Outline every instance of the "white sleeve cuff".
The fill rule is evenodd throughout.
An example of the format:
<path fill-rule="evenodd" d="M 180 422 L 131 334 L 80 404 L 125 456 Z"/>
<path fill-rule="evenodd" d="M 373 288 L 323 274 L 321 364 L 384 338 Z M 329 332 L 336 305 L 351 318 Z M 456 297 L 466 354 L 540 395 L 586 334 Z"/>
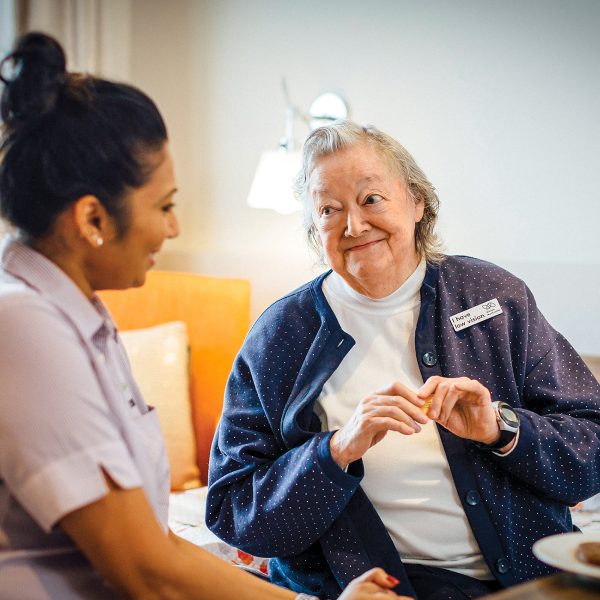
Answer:
<path fill-rule="evenodd" d="M 61 518 L 77 509 L 92 503 L 107 495 L 108 491 L 103 474 L 103 470 L 121 487 L 127 489 L 141 487 L 142 481 L 139 473 L 125 445 L 119 441 L 112 441 L 108 443 L 86 449 L 52 462 L 29 478 L 19 489 L 13 490 L 14 495 L 31 516 L 46 532 L 50 532 L 52 528 Z"/>
<path fill-rule="evenodd" d="M 514 443 L 510 450 L 504 453 L 499 452 L 497 451 L 493 451 L 494 454 L 501 457 L 505 457 L 512 453 L 516 447 L 518 443 L 519 439 L 520 429 L 518 429 L 517 432 Z"/>

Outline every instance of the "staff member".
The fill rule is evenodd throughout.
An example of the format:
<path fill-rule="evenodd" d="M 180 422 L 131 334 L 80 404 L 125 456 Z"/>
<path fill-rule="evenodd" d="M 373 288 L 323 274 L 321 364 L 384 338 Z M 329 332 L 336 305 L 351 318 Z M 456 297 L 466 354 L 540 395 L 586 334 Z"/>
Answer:
<path fill-rule="evenodd" d="M 169 469 L 156 414 L 140 395 L 112 320 L 94 292 L 105 288 L 120 289 L 142 285 L 164 241 L 178 235 L 179 228 L 174 212 L 175 176 L 164 123 L 151 98 L 129 86 L 65 71 L 65 57 L 61 47 L 47 35 L 31 33 L 19 40 L 13 53 L 2 64 L 3 90 L 0 110 L 4 126 L 0 168 L 0 204 L 2 215 L 16 228 L 17 236 L 7 238 L 0 249 L 0 564 L 0 600 L 96 600 L 110 598 L 249 600 L 254 599 L 293 600 L 297 595 L 238 570 L 168 532 Z M 344 598 L 350 600 L 397 596 L 388 589 L 396 582 L 377 568 L 353 583 Z"/>
<path fill-rule="evenodd" d="M 224 411 L 212 451 L 207 512 L 208 526 L 224 540 L 262 556 L 271 556 L 272 580 L 292 588 L 333 598 L 362 570 L 378 564 L 403 581 L 399 590 L 422 599 L 473 598 L 553 571 L 532 556 L 532 543 L 544 536 L 573 530 L 568 506 L 600 491 L 600 386 L 567 341 L 546 322 L 526 284 L 497 266 L 471 257 L 442 255 L 435 229 L 439 201 L 433 187 L 409 153 L 393 139 L 374 128 L 343 121 L 315 130 L 305 142 L 298 191 L 304 203 L 307 238 L 332 269 L 271 305 L 257 321 L 242 348 L 229 379 Z"/>

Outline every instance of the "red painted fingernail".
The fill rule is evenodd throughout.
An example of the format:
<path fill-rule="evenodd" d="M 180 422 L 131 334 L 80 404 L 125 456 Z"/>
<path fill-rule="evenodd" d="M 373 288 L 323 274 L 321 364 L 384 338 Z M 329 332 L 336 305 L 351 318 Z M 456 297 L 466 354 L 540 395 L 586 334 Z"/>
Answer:
<path fill-rule="evenodd" d="M 395 585 L 399 584 L 399 580 L 392 576 L 388 575 L 387 578 L 388 581 L 394 585 Z"/>

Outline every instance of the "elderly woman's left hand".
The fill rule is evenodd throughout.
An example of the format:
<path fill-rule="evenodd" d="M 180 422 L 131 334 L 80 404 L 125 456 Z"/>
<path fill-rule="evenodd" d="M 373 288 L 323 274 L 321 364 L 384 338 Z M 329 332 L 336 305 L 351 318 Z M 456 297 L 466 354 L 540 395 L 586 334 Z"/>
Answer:
<path fill-rule="evenodd" d="M 489 390 L 478 381 L 466 377 L 452 378 L 434 376 L 429 378 L 416 394 L 421 398 L 425 399 L 432 398 L 428 413 L 428 417 L 459 437 L 487 444 L 495 443 L 499 439 L 500 431 L 493 408 Z"/>

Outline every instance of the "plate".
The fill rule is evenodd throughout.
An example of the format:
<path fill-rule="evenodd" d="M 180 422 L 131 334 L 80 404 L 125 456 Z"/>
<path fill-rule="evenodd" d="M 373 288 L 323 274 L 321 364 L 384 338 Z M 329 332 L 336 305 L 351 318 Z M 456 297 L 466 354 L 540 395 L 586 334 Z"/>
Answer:
<path fill-rule="evenodd" d="M 230 546 L 222 541 L 213 543 L 205 544 L 201 547 L 205 550 L 227 562 L 261 577 L 268 578 L 268 570 L 269 558 L 257 557 Z"/>
<path fill-rule="evenodd" d="M 598 579 L 600 579 L 600 566 L 591 565 L 577 558 L 577 547 L 584 542 L 600 542 L 600 532 L 590 532 L 586 533 L 574 532 L 569 533 L 554 535 L 540 539 L 532 547 L 533 553 L 538 559 L 550 565 L 568 572 Z"/>

